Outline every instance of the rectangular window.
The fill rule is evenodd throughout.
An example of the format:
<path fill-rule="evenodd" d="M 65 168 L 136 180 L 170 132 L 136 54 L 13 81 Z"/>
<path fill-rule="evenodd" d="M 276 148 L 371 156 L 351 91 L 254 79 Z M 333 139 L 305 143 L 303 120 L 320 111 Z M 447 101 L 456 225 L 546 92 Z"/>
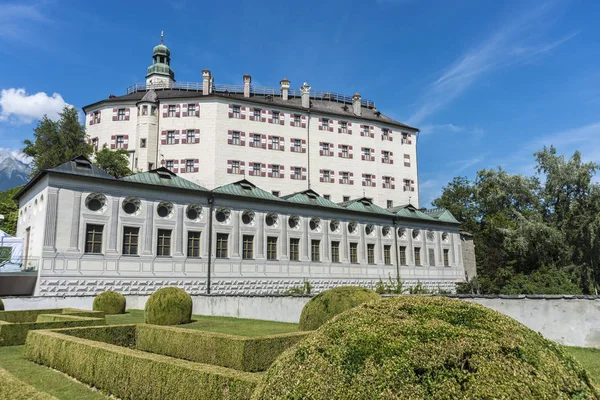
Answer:
<path fill-rule="evenodd" d="M 167 144 L 175 144 L 175 131 L 168 131 L 167 134 Z"/>
<path fill-rule="evenodd" d="M 276 111 L 273 111 L 272 114 L 272 119 L 274 123 L 280 123 L 280 112 Z"/>
<path fill-rule="evenodd" d="M 372 186 L 373 180 L 372 175 L 369 174 L 365 174 L 365 185 L 368 186 Z"/>
<path fill-rule="evenodd" d="M 367 258 L 368 264 L 372 264 L 371 265 L 375 264 L 375 244 L 373 244 L 369 243 L 368 245 L 367 243 Z"/>
<path fill-rule="evenodd" d="M 389 129 L 385 128 L 382 128 L 382 140 L 388 140 L 389 138 Z"/>
<path fill-rule="evenodd" d="M 125 108 L 119 108 L 118 111 L 117 119 L 120 121 L 126 120 L 125 119 Z"/>
<path fill-rule="evenodd" d="M 95 111 L 93 114 L 93 119 L 94 123 L 100 123 L 101 119 L 100 120 L 100 115 L 101 115 L 99 111 Z"/>
<path fill-rule="evenodd" d="M 277 237 L 267 237 L 267 260 L 276 260 L 278 259 L 277 254 Z"/>
<path fill-rule="evenodd" d="M 297 115 L 294 115 L 294 126 L 296 127 L 300 127 L 301 125 L 301 116 Z"/>
<path fill-rule="evenodd" d="M 422 265 L 421 262 L 421 248 L 419 247 L 415 247 L 414 250 L 414 255 L 415 265 L 418 266 Z"/>
<path fill-rule="evenodd" d="M 123 238 L 122 255 L 138 255 L 139 233 L 139 227 L 123 227 Z"/>
<path fill-rule="evenodd" d="M 232 173 L 235 174 L 240 174 L 240 162 L 238 161 L 232 161 Z"/>
<path fill-rule="evenodd" d="M 430 249 L 432 248 L 428 249 L 428 262 L 430 266 L 435 266 L 435 253 L 434 249 Z"/>
<path fill-rule="evenodd" d="M 393 206 L 393 200 L 387 200 L 386 205 L 387 208 L 392 208 Z"/>
<path fill-rule="evenodd" d="M 274 196 L 279 197 L 280 195 L 280 191 L 272 191 L 272 193 Z"/>
<path fill-rule="evenodd" d="M 342 145 L 341 148 L 341 157 L 344 158 L 349 158 L 349 147 L 346 145 Z"/>
<path fill-rule="evenodd" d="M 234 105 L 233 108 L 233 117 L 239 119 L 241 115 L 241 111 L 240 106 Z"/>
<path fill-rule="evenodd" d="M 406 167 L 410 167 L 410 155 L 405 154 L 404 157 L 404 166 Z"/>
<path fill-rule="evenodd" d="M 200 258 L 200 244 L 201 232 L 188 231 L 188 235 L 187 256 L 189 258 Z"/>
<path fill-rule="evenodd" d="M 351 243 L 349 244 L 350 254 L 350 262 L 353 263 L 358 263 L 358 243 Z"/>
<path fill-rule="evenodd" d="M 189 173 L 194 172 L 194 160 L 192 159 L 187 159 L 186 162 L 185 169 L 186 167 L 186 172 Z"/>
<path fill-rule="evenodd" d="M 253 165 L 253 176 L 260 176 L 261 172 L 261 164 L 256 162 L 254 162 Z"/>
<path fill-rule="evenodd" d="M 330 182 L 331 172 L 330 170 L 323 170 L 323 178 L 325 182 Z"/>
<path fill-rule="evenodd" d="M 323 155 L 328 156 L 330 155 L 330 143 L 322 143 L 321 146 L 321 150 Z"/>
<path fill-rule="evenodd" d="M 166 168 L 171 171 L 174 169 L 174 161 L 172 160 L 166 160 L 165 165 Z"/>
<path fill-rule="evenodd" d="M 91 141 L 91 143 L 93 147 L 94 151 L 96 151 L 96 153 L 99 149 L 99 139 L 97 138 L 93 138 Z M 141 139 L 144 140 L 146 139 Z"/>
<path fill-rule="evenodd" d="M 293 144 L 294 148 L 294 152 L 301 152 L 302 150 L 302 144 L 300 139 L 294 139 L 294 143 Z"/>
<path fill-rule="evenodd" d="M 363 136 L 370 136 L 370 126 L 366 125 L 364 125 L 363 128 Z"/>
<path fill-rule="evenodd" d="M 390 265 L 392 264 L 391 259 L 391 245 L 384 245 L 384 252 L 383 250 L 384 256 L 384 264 L 386 265 Z"/>
<path fill-rule="evenodd" d="M 142 108 L 142 115 L 148 115 L 148 106 L 146 105 L 145 104 Z"/>
<path fill-rule="evenodd" d="M 321 125 L 323 130 L 328 130 L 329 126 L 329 120 L 327 119 L 322 119 L 322 125 Z"/>
<path fill-rule="evenodd" d="M 261 119 L 261 110 L 259 109 L 254 109 L 253 114 L 255 122 L 256 121 L 260 121 Z"/>
<path fill-rule="evenodd" d="M 324 194 L 323 197 L 324 199 L 329 200 L 330 200 L 331 196 L 331 195 L 328 194 Z"/>
<path fill-rule="evenodd" d="M 152 106 L 151 109 L 151 115 L 154 116 L 156 115 L 157 108 L 156 106 Z"/>
<path fill-rule="evenodd" d="M 407 265 L 406 254 L 406 246 L 400 246 L 399 250 L 400 265 Z"/>
<path fill-rule="evenodd" d="M 316 262 L 316 261 L 320 261 L 320 240 L 313 240 L 315 239 L 311 240 L 311 261 Z"/>
<path fill-rule="evenodd" d="M 340 129 L 341 133 L 347 133 L 347 122 L 343 121 L 341 121 L 340 124 Z"/>
<path fill-rule="evenodd" d="M 189 143 L 195 143 L 195 131 L 193 130 L 187 130 L 186 135 L 186 142 Z"/>
<path fill-rule="evenodd" d="M 217 233 L 216 250 L 216 258 L 228 258 L 228 234 L 226 233 Z"/>
<path fill-rule="evenodd" d="M 146 148 L 147 139 L 143 138 L 141 139 L 140 140 L 140 148 Z"/>
<path fill-rule="evenodd" d="M 117 136 L 116 139 L 116 148 L 119 149 L 123 149 L 124 147 L 124 136 Z"/>
<path fill-rule="evenodd" d="M 241 143 L 240 136 L 240 132 L 234 131 L 232 134 L 232 144 L 235 145 L 240 145 Z"/>
<path fill-rule="evenodd" d="M 158 229 L 157 240 L 157 256 L 161 256 L 165 257 L 171 255 L 171 237 L 172 231 L 165 229 Z"/>
<path fill-rule="evenodd" d="M 280 148 L 280 138 L 277 136 L 273 136 L 272 139 L 272 149 L 275 150 L 279 150 Z"/>
<path fill-rule="evenodd" d="M 195 116 L 196 110 L 196 105 L 194 104 L 188 104 L 188 116 Z"/>
<path fill-rule="evenodd" d="M 259 134 L 254 134 L 253 137 L 253 147 L 260 148 L 261 146 L 261 135 Z"/>
<path fill-rule="evenodd" d="M 302 178 L 302 169 L 299 167 L 294 167 L 294 179 L 299 180 L 303 179 Z"/>
<path fill-rule="evenodd" d="M 279 175 L 280 167 L 279 165 L 272 165 L 271 171 L 272 173 L 272 177 L 278 178 L 280 174 Z"/>
<path fill-rule="evenodd" d="M 408 144 L 408 134 L 403 132 L 401 135 L 402 136 L 401 141 L 402 144 Z"/>
<path fill-rule="evenodd" d="M 343 202 L 346 202 L 350 200 L 350 197 L 348 196 L 343 196 Z"/>
<path fill-rule="evenodd" d="M 331 261 L 337 263 L 341 262 L 340 261 L 340 242 L 338 241 L 332 241 L 331 244 Z"/>
<path fill-rule="evenodd" d="M 175 117 L 176 115 L 176 106 L 174 105 L 169 105 L 168 108 L 168 117 Z"/>
<path fill-rule="evenodd" d="M 289 257 L 291 261 L 298 261 L 299 259 L 299 249 L 300 239 L 298 238 L 290 238 L 290 252 Z"/>
<path fill-rule="evenodd" d="M 154 163 L 148 163 L 148 170 L 153 170 L 154 168 Z"/>
<path fill-rule="evenodd" d="M 411 181 L 408 179 L 404 179 L 403 182 L 403 190 L 406 191 L 410 191 L 411 189 Z"/>
<path fill-rule="evenodd" d="M 243 235 L 243 248 L 242 255 L 243 259 L 249 260 L 254 258 L 253 255 L 253 244 L 254 236 L 252 235 Z"/>
<path fill-rule="evenodd" d="M 104 225 L 88 224 L 86 226 L 86 232 L 85 253 L 90 254 L 101 254 L 102 252 L 103 226 Z"/>
<path fill-rule="evenodd" d="M 363 148 L 363 153 L 364 159 L 368 161 L 371 160 L 371 149 L 369 148 Z"/>
<path fill-rule="evenodd" d="M 383 151 L 382 154 L 382 162 L 385 163 L 390 163 L 390 152 L 388 151 Z"/>
<path fill-rule="evenodd" d="M 383 187 L 386 188 L 391 188 L 391 177 L 387 176 L 385 176 L 384 179 L 384 183 Z"/>
<path fill-rule="evenodd" d="M 347 172 L 342 172 L 342 183 L 345 184 L 349 184 L 349 173 Z"/>
<path fill-rule="evenodd" d="M 448 266 L 450 265 L 449 260 L 449 249 L 444 249 L 443 252 L 443 258 L 444 266 Z"/>

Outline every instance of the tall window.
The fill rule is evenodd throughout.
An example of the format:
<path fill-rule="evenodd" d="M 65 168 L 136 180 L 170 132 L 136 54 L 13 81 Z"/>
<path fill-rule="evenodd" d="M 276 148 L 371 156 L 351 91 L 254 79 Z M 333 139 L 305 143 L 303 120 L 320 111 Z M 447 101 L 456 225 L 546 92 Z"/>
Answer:
<path fill-rule="evenodd" d="M 142 108 L 142 115 L 148 115 L 148 106 L 146 105 L 145 104 Z"/>
<path fill-rule="evenodd" d="M 401 135 L 402 135 L 401 142 L 403 144 L 409 143 L 408 142 L 408 134 L 403 132 Z"/>
<path fill-rule="evenodd" d="M 365 185 L 368 186 L 372 186 L 373 181 L 372 176 L 373 175 L 367 174 L 365 176 Z"/>
<path fill-rule="evenodd" d="M 175 131 L 168 131 L 167 134 L 167 144 L 175 144 Z"/>
<path fill-rule="evenodd" d="M 195 141 L 195 131 L 193 130 L 187 130 L 186 135 L 186 142 L 189 143 L 194 143 Z"/>
<path fill-rule="evenodd" d="M 387 176 L 385 176 L 384 179 L 384 188 L 391 188 L 391 177 Z"/>
<path fill-rule="evenodd" d="M 363 148 L 363 151 L 364 159 L 368 161 L 371 160 L 371 149 L 369 148 Z"/>
<path fill-rule="evenodd" d="M 384 259 L 384 264 L 386 265 L 390 265 L 392 264 L 391 259 L 391 245 L 384 245 L 384 251 L 383 249 Z"/>
<path fill-rule="evenodd" d="M 174 167 L 174 161 L 172 160 L 166 160 L 165 165 L 166 168 L 172 171 Z"/>
<path fill-rule="evenodd" d="M 443 258 L 444 266 L 449 266 L 449 249 L 444 249 L 443 252 Z"/>
<path fill-rule="evenodd" d="M 255 122 L 256 121 L 260 121 L 261 119 L 261 110 L 259 109 L 254 109 L 253 114 Z"/>
<path fill-rule="evenodd" d="M 385 128 L 382 128 L 382 140 L 388 140 L 389 138 L 389 129 Z"/>
<path fill-rule="evenodd" d="M 253 137 L 253 147 L 260 148 L 261 146 L 261 135 L 259 134 L 254 134 Z"/>
<path fill-rule="evenodd" d="M 243 249 L 242 253 L 243 259 L 252 259 L 254 258 L 253 253 L 254 236 L 252 235 L 243 235 Z"/>
<path fill-rule="evenodd" d="M 430 248 L 429 250 L 428 248 L 428 262 L 430 266 L 434 266 L 435 264 L 435 253 L 434 249 Z"/>
<path fill-rule="evenodd" d="M 235 145 L 240 145 L 241 141 L 240 140 L 240 132 L 234 131 L 232 134 L 232 144 Z"/>
<path fill-rule="evenodd" d="M 388 208 L 392 208 L 393 206 L 393 200 L 387 200 L 386 203 L 386 207 Z"/>
<path fill-rule="evenodd" d="M 189 258 L 200 258 L 200 244 L 201 232 L 193 231 L 188 231 L 188 235 L 187 256 Z"/>
<path fill-rule="evenodd" d="M 122 135 L 116 137 L 116 148 L 119 149 L 123 149 L 124 147 L 124 136 L 120 136 Z"/>
<path fill-rule="evenodd" d="M 99 139 L 97 138 L 93 138 L 91 141 L 91 143 L 94 149 L 94 151 L 98 151 L 99 149 Z M 144 141 L 145 141 L 145 139 L 141 139 Z M 145 147 L 144 145 L 143 147 Z"/>
<path fill-rule="evenodd" d="M 421 248 L 419 247 L 415 247 L 414 250 L 414 255 L 415 265 L 419 266 L 422 265 L 421 262 Z"/>
<path fill-rule="evenodd" d="M 275 150 L 279 150 L 280 148 L 280 138 L 277 136 L 273 136 L 272 139 L 272 149 Z"/>
<path fill-rule="evenodd" d="M 170 256 L 171 252 L 171 237 L 172 231 L 165 229 L 158 229 L 157 242 L 157 256 Z"/>
<path fill-rule="evenodd" d="M 320 261 L 320 240 L 313 240 L 315 239 L 311 240 L 311 261 Z"/>
<path fill-rule="evenodd" d="M 239 119 L 241 114 L 240 107 L 241 106 L 235 105 L 233 107 L 233 117 Z"/>
<path fill-rule="evenodd" d="M 331 244 L 331 261 L 336 263 L 340 262 L 340 242 L 338 241 L 332 241 Z"/>
<path fill-rule="evenodd" d="M 139 227 L 123 227 L 123 238 L 122 255 L 138 255 L 139 233 Z"/>
<path fill-rule="evenodd" d="M 92 254 L 101 254 L 102 252 L 103 226 L 104 225 L 88 224 L 86 226 L 86 232 L 85 253 Z"/>
<path fill-rule="evenodd" d="M 330 182 L 331 175 L 331 171 L 329 170 L 323 170 L 323 178 L 325 182 Z"/>
<path fill-rule="evenodd" d="M 328 130 L 329 126 L 329 120 L 327 119 L 322 119 L 322 129 L 324 130 Z"/>
<path fill-rule="evenodd" d="M 176 106 L 174 105 L 169 105 L 168 108 L 168 117 L 175 117 L 176 115 Z"/>
<path fill-rule="evenodd" d="M 93 115 L 93 119 L 94 123 L 100 123 L 100 115 L 101 115 L 99 111 L 95 111 Z"/>
<path fill-rule="evenodd" d="M 368 264 L 375 264 L 375 244 L 373 244 L 369 243 L 368 245 L 367 243 L 367 258 Z"/>
<path fill-rule="evenodd" d="M 277 237 L 267 237 L 267 260 L 277 260 Z"/>
<path fill-rule="evenodd" d="M 154 116 L 156 115 L 157 107 L 155 106 L 151 106 L 151 115 Z"/>
<path fill-rule="evenodd" d="M 298 261 L 299 259 L 299 251 L 300 239 L 298 238 L 290 238 L 290 244 L 289 249 L 290 247 L 290 252 L 289 257 L 291 261 Z"/>
<path fill-rule="evenodd" d="M 253 175 L 256 176 L 260 176 L 261 172 L 261 165 L 260 163 L 254 162 L 253 165 Z"/>
<path fill-rule="evenodd" d="M 235 174 L 240 174 L 240 162 L 238 161 L 232 161 L 232 173 Z"/>
<path fill-rule="evenodd" d="M 410 191 L 411 189 L 411 181 L 408 179 L 404 179 L 403 182 L 403 190 L 406 191 Z"/>
<path fill-rule="evenodd" d="M 347 172 L 342 172 L 342 183 L 345 184 L 349 184 L 349 173 Z"/>
<path fill-rule="evenodd" d="M 118 111 L 117 119 L 120 121 L 126 120 L 125 119 L 125 108 L 119 108 Z"/>
<path fill-rule="evenodd" d="M 344 158 L 349 158 L 349 149 L 348 145 L 342 145 L 341 148 L 341 157 Z"/>
<path fill-rule="evenodd" d="M 272 171 L 271 169 L 272 175 L 272 177 L 278 178 L 279 176 L 280 166 L 278 165 L 272 165 Z"/>
<path fill-rule="evenodd" d="M 301 116 L 299 115 L 294 115 L 294 126 L 296 127 L 300 127 L 301 125 Z"/>
<path fill-rule="evenodd" d="M 228 234 L 226 233 L 217 233 L 216 250 L 216 258 L 228 258 Z"/>
<path fill-rule="evenodd" d="M 276 111 L 273 111 L 272 116 L 274 117 L 272 118 L 274 123 L 280 123 L 280 112 Z"/>
<path fill-rule="evenodd" d="M 188 116 L 195 116 L 196 110 L 196 105 L 194 104 L 188 104 Z"/>
<path fill-rule="evenodd" d="M 294 179 L 299 180 L 302 178 L 302 171 L 301 167 L 294 167 Z"/>
<path fill-rule="evenodd" d="M 363 128 L 363 135 L 366 136 L 370 136 L 370 126 L 366 125 L 364 125 Z"/>
<path fill-rule="evenodd" d="M 351 243 L 349 244 L 350 254 L 350 262 L 353 263 L 358 263 L 358 243 Z"/>
<path fill-rule="evenodd" d="M 194 160 L 192 159 L 187 159 L 186 162 L 185 169 L 186 167 L 186 172 L 189 173 L 194 172 Z"/>
<path fill-rule="evenodd" d="M 301 140 L 299 139 L 294 139 L 293 145 L 294 147 L 294 152 L 300 152 L 302 151 L 301 144 Z"/>
<path fill-rule="evenodd" d="M 343 121 L 340 122 L 340 127 L 341 133 L 347 133 L 347 122 Z"/>
<path fill-rule="evenodd" d="M 385 163 L 390 163 L 390 152 L 388 151 L 383 151 L 382 154 L 382 162 Z"/>
<path fill-rule="evenodd" d="M 326 142 L 322 143 L 321 144 L 321 150 L 323 154 L 323 155 L 328 156 L 330 155 L 330 143 L 324 143 Z"/>
<path fill-rule="evenodd" d="M 400 246 L 399 251 L 400 265 L 407 265 L 406 254 L 406 246 Z"/>
<path fill-rule="evenodd" d="M 146 148 L 147 140 L 148 139 L 143 138 L 141 139 L 140 140 L 140 148 Z M 96 149 L 97 151 L 97 147 L 96 145 Z"/>

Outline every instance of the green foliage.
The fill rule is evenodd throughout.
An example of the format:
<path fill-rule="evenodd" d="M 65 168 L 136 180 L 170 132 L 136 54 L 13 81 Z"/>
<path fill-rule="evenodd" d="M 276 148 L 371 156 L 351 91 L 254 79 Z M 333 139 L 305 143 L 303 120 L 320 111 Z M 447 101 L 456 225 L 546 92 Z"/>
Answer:
<path fill-rule="evenodd" d="M 88 143 L 87 137 L 85 131 L 85 127 L 80 124 L 77 110 L 73 107 L 69 106 L 65 106 L 63 110 L 59 115 L 59 121 L 52 121 L 46 115 L 41 119 L 34 131 L 35 142 L 28 140 L 24 141 L 23 153 L 33 158 L 33 165 L 32 176 L 45 169 L 53 168 L 78 156 L 82 156 L 89 157 L 93 151 L 92 145 Z"/>
<path fill-rule="evenodd" d="M 410 294 L 431 294 L 431 291 L 424 287 L 422 283 L 423 282 L 417 281 L 417 284 L 413 286 L 409 287 L 408 292 Z"/>
<path fill-rule="evenodd" d="M 251 338 L 238 336 L 172 327 L 167 327 L 148 325 L 138 325 L 136 332 L 136 348 L 140 350 L 201 363 L 221 366 L 242 371 L 253 372 L 266 370 L 277 357 L 285 350 L 304 338 L 308 334 L 300 332 Z"/>
<path fill-rule="evenodd" d="M 4 311 L 5 309 L 4 304 L 1 298 L 0 299 L 0 311 Z"/>
<path fill-rule="evenodd" d="M 360 305 L 330 321 L 279 357 L 267 372 L 253 396 L 253 400 L 282 399 L 524 399 L 599 399 L 600 395 L 584 369 L 559 346 L 512 319 L 482 306 L 442 297 L 420 296 L 399 296 Z"/>
<path fill-rule="evenodd" d="M 303 285 L 304 286 L 301 286 L 293 287 L 285 291 L 284 294 L 310 294 L 312 290 L 312 286 L 308 280 L 304 280 Z"/>
<path fill-rule="evenodd" d="M 4 220 L 0 220 L 0 230 L 5 232 L 12 236 L 16 235 L 16 231 L 18 215 L 18 204 L 13 198 L 21 188 L 21 186 L 12 188 L 0 193 L 0 215 L 4 215 Z"/>
<path fill-rule="evenodd" d="M 537 164 L 535 176 L 511 175 L 502 169 L 479 171 L 474 182 L 464 178 L 455 178 L 444 190 L 441 196 L 432 202 L 434 206 L 448 208 L 461 223 L 463 228 L 473 234 L 478 265 L 478 280 L 459 289 L 462 291 L 484 293 L 528 293 L 533 290 L 540 290 L 539 294 L 553 292 L 557 294 L 597 293 L 600 277 L 600 184 L 592 182 L 599 165 L 592 163 L 582 163 L 580 152 L 576 152 L 568 159 L 558 154 L 553 146 L 535 154 Z M 550 279 L 543 283 L 538 279 Z"/>
<path fill-rule="evenodd" d="M 103 311 L 106 315 L 121 314 L 125 313 L 126 305 L 126 298 L 120 293 L 109 290 L 101 293 L 94 298 L 93 305 L 93 310 L 98 311 Z"/>
<path fill-rule="evenodd" d="M 57 400 L 56 398 L 46 393 L 39 391 L 30 385 L 27 384 L 18 379 L 4 369 L 0 368 L 0 398 L 7 400 Z"/>
<path fill-rule="evenodd" d="M 119 398 L 152 399 L 195 399 L 202 400 L 237 399 L 241 400 L 249 399 L 261 376 L 256 374 L 182 360 L 84 339 L 62 334 L 58 331 L 36 331 L 29 334 L 24 354 L 27 359 L 65 373 L 81 382 L 94 386 Z"/>
<path fill-rule="evenodd" d="M 94 164 L 104 171 L 117 178 L 120 178 L 131 174 L 132 172 L 129 167 L 129 152 L 124 149 L 110 150 L 105 144 L 102 149 L 94 154 Z"/>
<path fill-rule="evenodd" d="M 118 346 L 132 348 L 136 348 L 136 325 L 118 325 L 116 326 L 100 326 L 77 328 L 72 328 L 62 329 L 58 331 L 59 333 L 84 339 L 101 342 Z"/>
<path fill-rule="evenodd" d="M 150 296 L 145 307 L 145 322 L 149 324 L 160 325 L 174 325 L 185 324 L 191 322 L 192 308 L 192 300 L 190 295 L 182 289 L 175 287 L 166 287 L 158 290 Z"/>
<path fill-rule="evenodd" d="M 355 307 L 363 303 L 379 299 L 380 297 L 377 293 L 372 290 L 360 287 L 350 286 L 344 286 L 326 290 L 312 298 L 304 307 L 301 314 L 299 324 L 299 330 L 304 331 L 314 330 L 338 314 Z"/>
<path fill-rule="evenodd" d="M 385 282 L 381 279 L 377 282 L 375 292 L 379 294 L 403 294 L 408 290 L 404 286 L 403 280 L 399 279 L 392 279 L 390 274 L 388 277 L 388 282 Z"/>

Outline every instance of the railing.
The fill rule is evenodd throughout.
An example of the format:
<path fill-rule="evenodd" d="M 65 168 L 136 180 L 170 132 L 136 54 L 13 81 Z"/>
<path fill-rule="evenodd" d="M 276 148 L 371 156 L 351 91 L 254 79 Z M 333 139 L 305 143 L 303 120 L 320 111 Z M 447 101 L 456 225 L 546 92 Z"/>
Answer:
<path fill-rule="evenodd" d="M 199 82 L 176 82 L 171 84 L 167 83 L 159 82 L 154 84 L 138 83 L 127 88 L 127 94 L 143 91 L 151 89 L 160 90 L 168 89 L 194 91 L 203 91 L 203 83 Z M 316 100 L 337 102 L 339 103 L 352 104 L 352 96 L 322 91 L 311 90 L 310 94 L 310 98 Z M 212 91 L 218 93 L 244 93 L 244 85 L 212 84 Z M 281 89 L 277 88 L 262 87 L 256 86 L 250 86 L 250 94 L 264 96 L 281 96 Z M 361 99 L 361 105 L 370 108 L 375 108 L 375 102 L 367 99 Z M 289 97 L 301 97 L 301 89 L 289 89 L 288 94 Z"/>

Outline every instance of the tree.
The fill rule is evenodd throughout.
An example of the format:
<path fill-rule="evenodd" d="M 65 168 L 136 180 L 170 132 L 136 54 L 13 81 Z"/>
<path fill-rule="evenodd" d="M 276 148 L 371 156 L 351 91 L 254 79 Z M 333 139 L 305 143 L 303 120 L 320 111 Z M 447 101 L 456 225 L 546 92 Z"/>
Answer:
<path fill-rule="evenodd" d="M 46 115 L 39 121 L 37 126 L 34 131 L 35 142 L 28 140 L 24 140 L 24 146 L 23 153 L 33 158 L 32 169 L 32 176 L 45 169 L 53 168 L 78 156 L 82 156 L 89 157 L 93 151 L 92 145 L 87 142 L 87 138 L 84 127 L 79 122 L 77 110 L 73 107 L 69 106 L 65 106 L 63 110 L 59 115 L 58 121 L 52 121 Z"/>
<path fill-rule="evenodd" d="M 0 215 L 4 215 L 4 219 L 0 221 L 0 229 L 13 236 L 16 234 L 17 221 L 18 217 L 18 206 L 17 202 L 13 200 L 14 195 L 22 188 L 20 187 L 16 187 L 0 193 Z"/>
<path fill-rule="evenodd" d="M 104 147 L 99 152 L 95 153 L 94 159 L 94 164 L 106 172 L 118 178 L 120 178 L 131 174 L 132 172 L 129 167 L 129 154 L 127 150 L 123 149 L 118 149 L 115 151 L 110 150 L 105 144 Z"/>

